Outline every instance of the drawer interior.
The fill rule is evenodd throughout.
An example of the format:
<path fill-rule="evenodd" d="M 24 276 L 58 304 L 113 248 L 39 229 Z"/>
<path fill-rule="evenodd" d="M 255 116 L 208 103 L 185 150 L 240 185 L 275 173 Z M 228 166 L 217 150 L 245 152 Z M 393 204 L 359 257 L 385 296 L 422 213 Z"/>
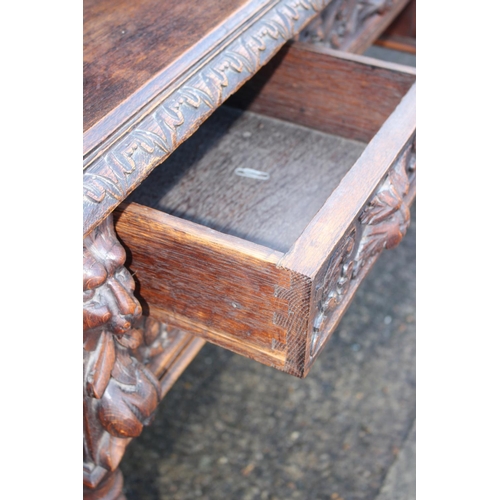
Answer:
<path fill-rule="evenodd" d="M 300 377 L 305 376 L 343 315 L 359 285 L 383 248 L 394 246 L 406 230 L 408 207 L 415 194 L 415 69 L 331 50 L 295 44 L 286 47 L 209 119 L 137 188 L 114 214 L 117 234 L 130 254 L 128 264 L 137 282 L 136 292 L 145 313 L 246 356 Z"/>
<path fill-rule="evenodd" d="M 298 44 L 292 49 L 288 46 L 267 66 L 230 100 L 229 106 L 220 106 L 209 119 L 132 193 L 128 200 L 282 252 L 287 252 L 365 149 L 367 143 L 376 132 L 414 81 L 414 75 L 395 70 L 390 64 L 369 65 L 366 58 L 333 58 L 331 49 L 310 49 L 307 45 Z"/>
<path fill-rule="evenodd" d="M 193 136 L 176 150 L 165 163 L 156 169 L 150 176 L 130 197 L 132 201 L 284 253 L 289 249 L 365 148 L 365 143 L 317 131 L 298 125 L 251 112 L 222 106 L 207 120 Z"/>

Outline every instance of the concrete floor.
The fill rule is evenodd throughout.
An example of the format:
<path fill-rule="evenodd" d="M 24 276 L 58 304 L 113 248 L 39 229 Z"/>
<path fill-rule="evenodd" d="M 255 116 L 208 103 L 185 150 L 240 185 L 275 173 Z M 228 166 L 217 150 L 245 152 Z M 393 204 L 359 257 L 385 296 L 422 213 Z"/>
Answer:
<path fill-rule="evenodd" d="M 407 235 L 399 247 L 383 254 L 359 289 L 353 302 L 334 335 L 306 379 L 300 380 L 209 344 L 205 346 L 160 405 L 155 421 L 128 448 L 121 467 L 125 477 L 125 491 L 128 500 L 410 500 L 415 499 L 415 432 L 416 278 L 416 220 L 413 206 L 411 224 Z"/>

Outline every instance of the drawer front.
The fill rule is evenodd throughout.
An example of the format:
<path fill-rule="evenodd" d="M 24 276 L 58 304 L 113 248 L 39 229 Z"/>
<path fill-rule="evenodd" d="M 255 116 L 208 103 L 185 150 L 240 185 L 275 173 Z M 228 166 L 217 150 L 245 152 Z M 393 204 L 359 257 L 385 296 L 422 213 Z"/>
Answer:
<path fill-rule="evenodd" d="M 338 66 L 344 73 L 352 65 L 358 84 L 336 87 L 350 93 L 349 111 L 339 120 L 337 102 L 342 105 L 345 96 L 339 91 L 334 99 L 320 94 L 330 87 L 330 81 L 315 86 L 311 77 L 311 95 L 300 100 L 300 108 L 287 110 L 274 97 L 290 76 L 278 68 L 252 105 L 256 107 L 275 102 L 278 113 L 293 115 L 298 123 L 309 122 L 319 105 L 324 113 L 317 128 L 324 132 L 338 133 L 349 114 L 370 92 L 370 74 L 376 75 L 374 93 L 378 87 L 385 97 L 381 105 L 385 110 L 377 119 L 387 113 L 388 102 L 399 103 L 322 206 L 288 250 L 284 252 L 229 234 L 135 203 L 126 203 L 115 211 L 116 232 L 129 252 L 128 265 L 137 280 L 137 292 L 145 312 L 228 349 L 299 377 L 307 374 L 350 303 L 357 288 L 382 251 L 396 246 L 404 235 L 409 221 L 409 207 L 415 195 L 415 85 L 403 97 L 399 97 L 411 84 L 412 75 L 389 65 L 376 67 L 373 60 L 347 56 L 292 48 L 282 58 L 283 68 L 289 60 L 306 59 L 314 66 L 316 56 L 323 75 L 334 75 Z M 371 137 L 375 121 L 355 118 L 357 132 Z M 393 82 L 392 91 L 387 93 L 384 77 Z M 348 137 L 354 128 L 347 122 L 345 130 Z M 273 113 L 272 105 L 266 107 L 268 115 Z"/>
<path fill-rule="evenodd" d="M 395 248 L 405 235 L 410 221 L 410 206 L 414 200 L 416 188 L 416 161 L 415 140 L 414 135 L 403 150 L 360 213 L 345 232 L 335 249 L 315 276 L 313 288 L 313 304 L 309 327 L 310 342 L 305 360 L 305 373 L 310 368 L 336 327 L 351 301 L 358 287 L 383 250 Z"/>

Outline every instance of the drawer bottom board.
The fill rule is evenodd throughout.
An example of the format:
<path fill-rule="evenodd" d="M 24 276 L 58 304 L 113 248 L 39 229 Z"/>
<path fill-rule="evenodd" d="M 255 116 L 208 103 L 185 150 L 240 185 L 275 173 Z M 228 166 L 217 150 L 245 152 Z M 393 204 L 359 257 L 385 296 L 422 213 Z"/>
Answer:
<path fill-rule="evenodd" d="M 223 106 L 187 141 L 182 145 L 161 165 L 149 177 L 128 199 L 174 216 L 197 223 L 223 233 L 233 235 L 284 253 L 288 250 L 367 146 L 363 142 L 347 139 L 268 117 Z"/>

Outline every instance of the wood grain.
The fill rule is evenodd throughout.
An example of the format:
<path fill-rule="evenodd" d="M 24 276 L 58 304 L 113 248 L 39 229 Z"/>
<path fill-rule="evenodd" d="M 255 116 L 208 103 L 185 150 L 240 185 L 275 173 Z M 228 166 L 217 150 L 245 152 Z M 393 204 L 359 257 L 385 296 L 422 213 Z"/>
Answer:
<path fill-rule="evenodd" d="M 411 0 L 408 4 L 398 16 L 384 32 L 375 42 L 375 44 L 387 48 L 406 52 L 416 54 L 416 0 Z"/>
<path fill-rule="evenodd" d="M 395 35 L 383 35 L 374 43 L 377 45 L 389 49 L 416 55 L 416 40 L 413 38 Z"/>
<path fill-rule="evenodd" d="M 200 8 L 199 3 L 191 0 L 180 2 L 176 0 L 143 0 L 136 2 L 121 0 L 85 0 L 83 6 L 84 51 L 84 120 L 83 127 L 85 132 L 107 115 L 113 112 L 115 125 L 119 123 L 120 111 L 127 107 L 126 116 L 131 114 L 155 95 L 164 83 L 173 80 L 202 58 L 210 50 L 250 15 L 268 2 L 242 0 L 208 1 Z M 247 4 L 251 4 L 250 12 Z"/>
<path fill-rule="evenodd" d="M 402 36 L 416 39 L 416 0 L 411 0 L 385 31 L 383 34 L 387 36 Z"/>
<path fill-rule="evenodd" d="M 168 392 L 184 371 L 201 349 L 205 343 L 205 340 L 201 338 L 193 336 L 185 332 L 185 336 L 189 336 L 189 340 L 185 343 L 183 347 L 169 364 L 165 366 L 163 373 L 158 375 L 161 387 L 161 398 L 165 397 Z"/>
<path fill-rule="evenodd" d="M 301 43 L 292 43 L 283 48 L 278 55 L 236 94 L 228 101 L 229 105 L 285 120 L 314 129 L 352 139 L 368 142 L 374 136 L 415 81 L 415 69 L 365 57 Z"/>
<path fill-rule="evenodd" d="M 105 216 L 206 119 L 219 105 L 260 67 L 326 3 L 320 0 L 230 0 L 204 3 L 164 1 L 86 0 L 84 7 L 84 202 L 84 377 L 84 498 L 123 499 L 121 474 L 116 468 L 128 442 L 149 422 L 157 404 L 208 339 L 213 342 L 297 376 L 305 376 L 379 253 L 399 242 L 406 229 L 406 209 L 415 193 L 413 162 L 401 159 L 413 158 L 413 135 L 395 152 L 408 129 L 398 132 L 398 118 L 372 141 L 353 169 L 364 181 L 341 180 L 364 146 L 268 119 L 232 111 L 222 112 L 199 138 L 197 150 L 222 135 L 210 161 L 190 169 L 197 187 L 176 178 L 179 198 L 169 198 L 169 211 L 215 228 L 202 227 L 132 203 L 116 212 L 117 227 L 133 256 L 129 261 L 147 317 L 141 327 L 134 322 L 141 309 L 133 295 L 133 279 L 123 266 L 124 254 Z M 321 49 L 303 49 L 299 65 L 291 59 L 300 46 L 281 57 L 300 71 L 294 78 L 277 68 L 287 87 L 307 80 L 307 72 L 327 81 L 324 87 L 312 81 L 292 91 L 306 96 L 289 102 L 298 114 L 280 111 L 280 87 L 263 81 L 264 96 L 271 94 L 271 115 L 310 127 L 319 122 L 319 130 L 368 141 L 415 78 L 410 70 L 339 56 L 336 67 L 330 66 L 332 53 Z M 239 169 L 267 174 L 277 183 L 265 185 L 274 198 L 257 182 L 250 186 L 246 176 L 238 187 L 227 174 Z M 355 75 L 348 85 L 335 87 L 337 109 L 330 106 L 332 94 L 328 76 L 332 71 L 340 77 Z M 214 181 L 215 192 L 206 189 L 222 154 L 222 175 L 230 184 Z M 306 224 L 312 217 L 314 224 L 332 229 L 321 242 L 316 237 L 317 229 Z M 344 220 L 332 224 L 331 209 L 341 203 Z M 342 205 L 343 189 L 351 189 L 356 203 Z M 361 236 L 351 249 L 348 237 L 353 226 Z M 246 209 L 240 210 L 226 201 L 247 199 Z M 330 312 L 332 283 L 339 301 Z M 358 50 L 366 40 L 359 36 L 350 49 Z M 383 165 L 368 173 L 368 164 L 372 159 Z M 194 196 L 200 212 L 189 214 Z M 370 108 L 372 94 L 381 99 L 376 107 Z M 170 323 L 159 328 L 154 316 Z M 177 161 L 187 167 L 181 150 Z"/>
<path fill-rule="evenodd" d="M 327 0 L 275 0 L 269 8 L 249 17 L 246 24 L 224 38 L 224 42 L 217 46 L 193 68 L 174 82 L 169 81 L 158 91 L 158 95 L 149 101 L 141 101 L 140 110 L 126 108 L 126 123 L 116 126 L 107 127 L 92 139 L 93 146 L 87 144 L 84 148 L 88 153 L 84 158 L 83 189 L 83 234 L 87 234 L 94 228 L 164 160 L 183 142 L 192 135 L 206 118 L 275 55 L 281 46 L 290 39 L 325 5 Z"/>
<path fill-rule="evenodd" d="M 289 123 L 222 106 L 208 119 L 194 136 L 181 146 L 132 193 L 129 200 L 252 242 L 283 252 L 288 250 L 364 150 L 365 144 L 312 130 Z"/>
<path fill-rule="evenodd" d="M 315 179 L 313 192 L 329 173 L 315 167 L 316 160 L 303 152 L 293 168 L 283 161 L 287 150 L 301 149 L 297 136 L 312 132 L 299 126 L 262 118 L 247 112 L 220 110 L 206 126 L 206 137 L 185 144 L 186 152 L 180 152 L 178 167 L 169 171 L 165 162 L 168 183 L 164 187 L 160 178 L 152 179 L 155 203 L 165 195 L 173 204 L 172 211 L 182 208 L 180 215 L 192 217 L 188 210 L 198 206 L 198 222 L 212 224 L 211 228 L 132 202 L 124 203 L 115 213 L 117 234 L 129 252 L 129 264 L 137 283 L 137 294 L 146 313 L 216 344 L 299 377 L 306 375 L 352 299 L 355 290 L 381 251 L 397 244 L 406 231 L 408 198 L 414 193 L 415 86 L 413 85 L 347 173 L 336 178 L 332 193 L 286 253 L 257 243 L 220 231 L 233 220 L 247 224 L 245 230 L 230 229 L 245 237 L 268 220 L 250 216 L 246 222 L 239 212 L 239 199 L 247 196 L 248 185 L 231 192 L 231 182 L 224 185 L 225 176 L 213 175 L 223 164 L 222 172 L 234 172 L 234 167 L 269 166 L 273 175 L 282 172 L 270 193 L 256 189 L 259 204 L 270 196 L 282 201 L 273 205 L 279 217 L 274 223 L 279 232 L 279 219 L 285 227 L 287 209 L 279 211 L 279 203 L 303 206 L 301 188 L 307 188 L 300 176 L 293 189 L 286 182 L 287 174 L 302 171 Z M 269 141 L 268 156 L 257 157 L 252 150 Z M 279 141 L 267 125 L 271 123 L 285 132 Z M 369 98 L 375 103 L 384 89 L 375 87 Z M 304 144 L 315 134 L 328 141 L 335 139 L 315 131 Z M 337 98 L 350 95 L 348 89 L 343 87 Z M 325 150 L 337 146 L 342 143 L 326 142 Z M 335 162 L 326 162 L 335 178 Z M 340 65 L 354 56 L 342 56 Z M 205 165 L 202 161 L 206 154 L 211 158 Z M 322 152 L 317 143 L 312 150 Z M 361 66 L 364 58 L 353 61 Z M 257 204 L 254 200 L 250 205 L 254 209 Z"/>
<path fill-rule="evenodd" d="M 275 295 L 276 286 L 289 287 L 289 274 L 275 267 L 281 253 L 203 227 L 133 203 L 115 211 L 116 228 L 118 235 L 130 252 L 131 258 L 129 265 L 138 283 L 137 295 L 144 305 L 145 313 L 183 328 L 255 359 L 266 360 L 266 364 L 284 365 L 285 361 L 283 352 L 275 348 L 273 341 L 286 344 L 286 329 L 274 323 L 275 313 L 288 314 L 286 302 Z"/>
<path fill-rule="evenodd" d="M 379 182 L 414 135 L 416 127 L 416 88 L 415 83 L 367 147 L 356 163 L 298 239 L 280 262 L 281 266 L 309 276 L 314 276 L 330 255 L 332 247 L 336 246 L 348 230 L 353 220 L 368 201 Z"/>
<path fill-rule="evenodd" d="M 383 129 L 382 137 L 373 139 L 380 149 L 381 140 L 385 147 L 369 154 L 356 168 L 356 178 L 348 173 L 289 253 L 281 256 L 278 252 L 203 227 L 133 203 L 117 211 L 117 231 L 132 255 L 130 265 L 138 282 L 139 294 L 150 314 L 243 355 L 300 377 L 306 375 L 352 299 L 355 290 L 383 248 L 393 246 L 400 241 L 393 239 L 393 226 L 400 232 L 398 219 L 392 222 L 393 213 L 404 214 L 398 200 L 412 192 L 409 183 L 380 185 L 386 174 L 401 164 L 404 171 L 415 168 L 407 161 L 397 159 L 409 153 L 415 126 L 401 127 L 400 120 L 407 121 L 414 105 L 414 92 L 410 92 Z M 390 195 L 395 200 L 387 206 L 387 217 L 379 209 L 379 222 L 374 232 L 376 244 L 366 243 L 368 230 L 359 228 L 364 223 L 361 215 L 374 199 L 391 200 Z M 350 247 L 346 239 L 356 226 Z M 217 198 L 222 210 L 224 198 Z M 325 283 L 325 292 L 321 290 L 320 283 Z M 395 137 L 387 138 L 390 129 Z"/>

